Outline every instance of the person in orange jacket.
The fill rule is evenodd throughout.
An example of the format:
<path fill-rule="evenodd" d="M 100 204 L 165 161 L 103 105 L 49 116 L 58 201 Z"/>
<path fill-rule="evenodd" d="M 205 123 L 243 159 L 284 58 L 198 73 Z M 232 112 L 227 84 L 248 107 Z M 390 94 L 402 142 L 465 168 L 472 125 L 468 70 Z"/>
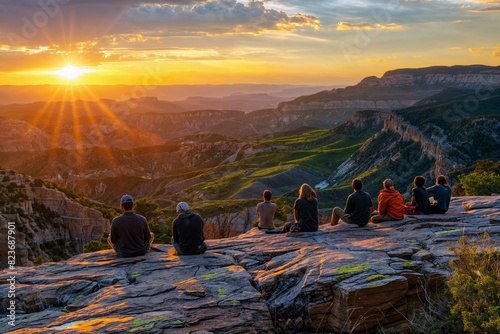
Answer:
<path fill-rule="evenodd" d="M 377 215 L 371 217 L 370 221 L 373 223 L 379 223 L 385 221 L 398 220 L 402 220 L 404 217 L 404 208 L 405 204 L 403 196 L 396 190 L 395 190 L 393 181 L 391 179 L 387 179 L 383 181 L 383 188 L 380 192 L 378 198 L 378 211 Z"/>

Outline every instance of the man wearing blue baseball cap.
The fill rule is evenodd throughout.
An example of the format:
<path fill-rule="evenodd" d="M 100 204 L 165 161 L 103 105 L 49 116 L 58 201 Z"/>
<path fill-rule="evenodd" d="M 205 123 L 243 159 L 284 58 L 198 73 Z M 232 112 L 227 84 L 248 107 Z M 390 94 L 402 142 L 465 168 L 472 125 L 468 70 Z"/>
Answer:
<path fill-rule="evenodd" d="M 178 217 L 174 220 L 172 228 L 173 232 L 172 243 L 177 252 L 178 255 L 191 255 L 204 253 L 206 251 L 207 247 L 204 241 L 204 233 L 203 229 L 204 223 L 201 217 L 197 214 L 190 211 L 187 202 L 181 202 L 176 205 L 176 210 Z"/>
<path fill-rule="evenodd" d="M 110 245 L 116 252 L 119 257 L 131 257 L 144 255 L 150 250 L 150 246 L 154 239 L 154 235 L 150 231 L 146 218 L 133 212 L 134 201 L 131 195 L 123 195 L 120 202 L 120 207 L 123 213 L 119 216 L 113 219 L 111 226 L 111 232 L 108 238 L 108 242 Z"/>

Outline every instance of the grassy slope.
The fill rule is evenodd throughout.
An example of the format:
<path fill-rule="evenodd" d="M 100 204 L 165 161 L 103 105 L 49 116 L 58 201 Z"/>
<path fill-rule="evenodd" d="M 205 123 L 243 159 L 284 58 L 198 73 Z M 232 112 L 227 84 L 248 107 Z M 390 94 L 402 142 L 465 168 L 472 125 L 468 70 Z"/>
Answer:
<path fill-rule="evenodd" d="M 342 139 L 332 139 L 331 130 L 315 130 L 299 135 L 282 137 L 260 143 L 258 147 L 264 150 L 231 163 L 195 173 L 190 174 L 191 177 L 204 177 L 206 181 L 197 183 L 184 191 L 192 196 L 193 206 L 198 208 L 205 213 L 217 211 L 217 207 L 222 207 L 229 212 L 236 208 L 255 205 L 260 199 L 256 198 L 245 200 L 225 200 L 243 189 L 264 178 L 269 178 L 297 167 L 299 167 L 317 174 L 319 178 L 325 178 L 361 146 L 371 134 L 361 137 L 346 137 Z M 291 189 L 290 191 L 279 197 L 291 205 L 296 197 L 297 189 Z M 331 206 L 332 202 L 323 200 L 321 206 Z M 203 193 L 204 200 L 200 200 L 197 195 Z"/>

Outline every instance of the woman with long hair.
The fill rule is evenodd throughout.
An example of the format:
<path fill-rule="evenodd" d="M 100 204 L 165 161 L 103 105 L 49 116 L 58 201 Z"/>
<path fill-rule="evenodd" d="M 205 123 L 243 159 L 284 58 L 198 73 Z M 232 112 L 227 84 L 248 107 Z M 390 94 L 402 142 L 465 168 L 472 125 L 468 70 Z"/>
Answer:
<path fill-rule="evenodd" d="M 314 232 L 318 230 L 318 202 L 316 193 L 311 186 L 305 183 L 299 188 L 299 196 L 296 200 L 294 206 L 294 222 L 287 223 L 283 228 L 283 232 L 297 231 L 304 232 Z"/>
<path fill-rule="evenodd" d="M 429 196 L 433 196 L 433 202 L 431 205 L 431 213 L 438 213 L 442 214 L 447 212 L 449 208 L 451 197 L 451 189 L 445 176 L 440 174 L 436 179 L 436 184 L 426 190 Z"/>

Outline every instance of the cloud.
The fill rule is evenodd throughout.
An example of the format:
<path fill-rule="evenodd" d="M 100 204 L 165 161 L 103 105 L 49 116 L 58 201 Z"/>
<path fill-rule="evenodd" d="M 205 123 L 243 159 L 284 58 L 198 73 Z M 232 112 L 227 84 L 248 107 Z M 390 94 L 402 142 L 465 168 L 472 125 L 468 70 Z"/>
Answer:
<path fill-rule="evenodd" d="M 68 45 L 83 41 L 96 40 L 115 35 L 141 35 L 147 38 L 165 36 L 198 36 L 228 34 L 259 34 L 270 31 L 291 32 L 306 28 L 320 30 L 320 21 L 317 17 L 303 13 L 289 14 L 282 11 L 266 8 L 264 2 L 252 1 L 244 4 L 235 0 L 196 1 L 192 0 L 149 1 L 129 0 L 109 0 L 105 2 L 94 0 L 18 0 L 15 5 L 10 2 L 0 12 L 0 35 L 0 44 L 30 46 L 53 45 Z"/>
<path fill-rule="evenodd" d="M 396 55 L 392 56 L 383 57 L 375 58 L 369 58 L 365 60 L 369 63 L 381 63 L 392 62 L 398 60 L 398 56 L 394 56 Z"/>
<path fill-rule="evenodd" d="M 483 12 L 500 11 L 500 5 L 494 5 L 495 4 L 500 4 L 500 0 L 472 0 L 475 2 L 481 4 L 487 4 L 489 6 L 483 8 L 470 10 L 470 12 Z M 491 4 L 493 5 L 489 5 L 489 4 Z"/>
<path fill-rule="evenodd" d="M 468 51 L 475 54 L 480 54 L 485 53 L 483 52 L 488 49 L 484 48 L 468 48 Z"/>
<path fill-rule="evenodd" d="M 484 12 L 493 12 L 500 11 L 500 6 L 489 6 L 484 8 L 473 10 L 471 10 L 469 11 L 479 13 Z"/>
<path fill-rule="evenodd" d="M 16 71 L 23 69 L 28 70 L 59 67 L 63 64 L 70 62 L 76 65 L 94 66 L 108 62 L 116 62 L 167 59 L 212 60 L 226 59 L 231 53 L 224 50 L 224 42 L 216 41 L 215 36 L 257 35 L 270 32 L 285 34 L 299 34 L 305 30 L 316 31 L 320 29 L 321 23 L 317 17 L 306 13 L 287 14 L 283 11 L 267 8 L 265 3 L 260 1 L 251 1 L 245 4 L 236 0 L 105 0 L 0 0 L 0 71 Z M 211 46 L 208 41 L 214 42 Z"/>
<path fill-rule="evenodd" d="M 215 35 L 231 33 L 243 33 L 258 34 L 271 31 L 292 32 L 303 26 L 318 30 L 320 26 L 320 21 L 316 16 L 298 13 L 291 15 L 284 12 L 266 8 L 264 3 L 259 1 L 251 1 L 245 4 L 232 0 L 219 0 L 201 3 L 191 6 L 163 6 L 145 5 L 134 8 L 126 12 L 122 21 L 126 26 L 121 28 L 125 31 L 130 24 L 147 31 L 154 31 L 164 36 L 201 35 Z"/>
<path fill-rule="evenodd" d="M 337 30 L 345 31 L 346 30 L 403 30 L 404 26 L 394 23 L 383 24 L 379 23 L 374 24 L 364 23 L 353 24 L 346 22 L 339 21 L 337 25 Z"/>
<path fill-rule="evenodd" d="M 87 49 L 83 52 L 74 50 L 65 52 L 61 52 L 54 48 L 46 47 L 41 48 L 10 50 L 3 49 L 0 53 L 0 72 L 6 72 L 27 71 L 44 69 L 59 68 L 63 67 L 70 62 L 74 65 L 79 66 L 94 66 L 99 64 L 104 60 L 105 56 L 100 50 L 94 49 Z"/>
<path fill-rule="evenodd" d="M 492 51 L 491 54 L 492 57 L 500 57 L 500 44 L 499 44 L 495 46 Z"/>
<path fill-rule="evenodd" d="M 496 57 L 500 56 L 500 44 L 497 45 L 492 47 L 472 47 L 467 49 L 469 52 L 474 54 L 478 56 L 486 56 L 490 55 L 492 57 Z"/>

